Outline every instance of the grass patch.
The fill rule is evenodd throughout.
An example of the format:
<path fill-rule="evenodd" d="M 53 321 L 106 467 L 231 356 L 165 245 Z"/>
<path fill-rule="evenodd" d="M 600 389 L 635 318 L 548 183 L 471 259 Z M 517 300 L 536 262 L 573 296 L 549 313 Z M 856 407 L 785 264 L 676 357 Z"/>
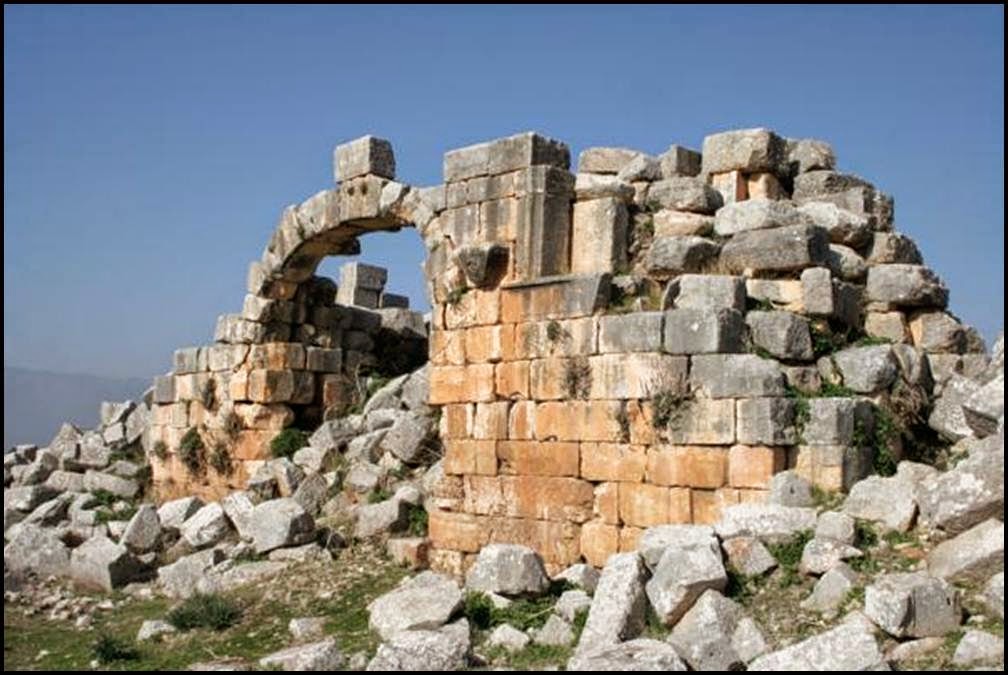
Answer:
<path fill-rule="evenodd" d="M 691 407 L 692 397 L 674 390 L 662 390 L 652 395 L 651 400 L 653 415 L 653 426 L 657 429 L 668 429 L 680 425 Z"/>
<path fill-rule="evenodd" d="M 284 457 L 289 458 L 298 450 L 308 445 L 308 434 L 304 431 L 293 427 L 289 427 L 279 432 L 272 440 L 270 444 L 271 454 L 276 458 L 280 458 Z"/>
<path fill-rule="evenodd" d="M 450 306 L 454 307 L 458 305 L 462 298 L 469 290 L 467 287 L 462 286 L 451 289 L 448 293 L 446 299 L 446 303 Z"/>
<path fill-rule="evenodd" d="M 767 549 L 778 562 L 780 574 L 779 584 L 782 589 L 801 583 L 801 577 L 798 571 L 799 565 L 805 545 L 813 538 L 813 532 L 809 530 L 804 530 L 795 534 L 785 542 L 767 545 Z"/>
<path fill-rule="evenodd" d="M 103 633 L 102 632 L 92 646 L 92 652 L 96 660 L 102 664 L 110 664 L 123 661 L 134 661 L 140 659 L 140 652 L 129 640 Z"/>
<path fill-rule="evenodd" d="M 236 623 L 241 617 L 241 610 L 234 602 L 222 596 L 215 594 L 198 594 L 186 600 L 167 615 L 167 621 L 181 631 L 187 631 L 197 628 L 205 628 L 220 631 L 230 627 Z"/>
<path fill-rule="evenodd" d="M 429 515 L 422 505 L 410 505 L 408 509 L 408 521 L 407 530 L 413 537 L 423 537 L 427 535 Z"/>
<path fill-rule="evenodd" d="M 168 452 L 167 444 L 162 440 L 157 440 L 152 446 L 152 453 L 158 460 L 163 461 L 167 458 Z"/>
<path fill-rule="evenodd" d="M 817 485 L 811 485 L 811 494 L 814 506 L 821 511 L 829 511 L 839 509 L 843 503 L 846 496 L 842 492 L 825 490 Z"/>
<path fill-rule="evenodd" d="M 230 476 L 233 472 L 233 463 L 230 455 L 224 444 L 218 443 L 215 447 L 209 458 L 210 466 L 219 474 L 225 476 Z"/>
<path fill-rule="evenodd" d="M 376 504 L 388 500 L 392 495 L 386 490 L 380 487 L 372 490 L 367 496 L 367 502 L 370 504 Z"/>
<path fill-rule="evenodd" d="M 744 605 L 751 601 L 759 589 L 763 584 L 765 577 L 761 575 L 750 576 L 740 572 L 729 566 L 726 570 L 728 580 L 724 595 Z"/>

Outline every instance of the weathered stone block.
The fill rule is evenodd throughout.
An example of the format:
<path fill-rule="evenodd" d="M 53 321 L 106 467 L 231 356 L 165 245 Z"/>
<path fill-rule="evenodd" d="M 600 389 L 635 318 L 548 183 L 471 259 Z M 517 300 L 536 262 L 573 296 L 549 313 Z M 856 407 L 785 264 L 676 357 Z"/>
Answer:
<path fill-rule="evenodd" d="M 661 351 L 663 339 L 662 329 L 663 323 L 663 316 L 661 312 L 633 312 L 635 313 L 602 316 L 599 321 L 599 352 L 606 353 L 645 352 Z"/>
<path fill-rule="evenodd" d="M 701 179 L 690 177 L 676 177 L 665 179 L 652 183 L 648 191 L 648 202 L 660 208 L 704 214 L 713 214 L 722 206 L 723 202 L 721 195 L 713 188 L 709 186 Z"/>
<path fill-rule="evenodd" d="M 723 275 L 683 274 L 670 281 L 665 293 L 666 307 L 673 306 L 678 309 L 688 308 L 695 309 L 717 309 L 724 308 L 744 311 L 746 306 L 746 281 L 742 277 Z"/>
<path fill-rule="evenodd" d="M 738 170 L 712 174 L 710 176 L 710 184 L 721 196 L 724 204 L 730 204 L 747 200 L 749 198 L 748 189 L 748 182 L 744 173 Z"/>
<path fill-rule="evenodd" d="M 826 264 L 829 252 L 826 231 L 819 227 L 807 225 L 740 232 L 722 247 L 719 261 L 726 269 L 739 272 L 790 271 Z"/>
<path fill-rule="evenodd" d="M 775 357 L 792 360 L 810 360 L 813 356 L 812 342 L 807 320 L 792 313 L 779 311 L 751 311 L 745 316 L 751 340 L 756 346 L 765 350 Z"/>
<path fill-rule="evenodd" d="M 865 318 L 864 330 L 867 335 L 890 340 L 897 343 L 907 342 L 908 332 L 908 327 L 904 313 L 897 312 L 868 312 Z"/>
<path fill-rule="evenodd" d="M 817 139 L 786 139 L 787 159 L 791 174 L 795 175 L 815 170 L 832 170 L 835 166 L 836 161 L 834 152 L 830 144 Z"/>
<path fill-rule="evenodd" d="M 797 208 L 789 201 L 750 198 L 744 201 L 728 204 L 718 210 L 715 215 L 714 230 L 719 236 L 729 236 L 747 231 L 816 224 L 813 218 Z"/>
<path fill-rule="evenodd" d="M 682 176 L 695 176 L 701 172 L 701 154 L 695 150 L 672 144 L 659 158 L 662 177 L 667 178 Z"/>
<path fill-rule="evenodd" d="M 578 477 L 580 464 L 579 444 L 575 442 L 500 441 L 497 445 L 497 454 L 499 462 L 499 473 L 503 475 L 561 476 Z"/>
<path fill-rule="evenodd" d="M 707 354 L 693 356 L 691 360 L 690 383 L 692 388 L 702 395 L 712 398 L 729 398 L 767 396 L 780 396 L 784 394 L 784 375 L 778 363 L 771 359 L 765 359 L 753 354 Z"/>
<path fill-rule="evenodd" d="M 946 307 L 948 300 L 948 289 L 933 271 L 921 265 L 901 264 L 880 264 L 869 268 L 867 283 L 867 301 L 878 302 L 900 307 Z"/>
<path fill-rule="evenodd" d="M 500 174 L 533 166 L 552 166 L 567 170 L 570 165 L 570 150 L 564 143 L 531 132 L 526 132 L 491 141 L 487 154 L 487 174 Z"/>
<path fill-rule="evenodd" d="M 917 246 L 911 238 L 903 234 L 894 232 L 875 232 L 866 256 L 868 263 L 873 265 L 901 263 L 908 264 L 923 264 L 923 258 Z"/>
<path fill-rule="evenodd" d="M 765 171 L 775 173 L 780 170 L 786 158 L 787 148 L 785 141 L 770 129 L 759 128 L 718 133 L 704 137 L 702 152 L 702 170 L 705 175 L 735 170 L 740 170 L 748 173 Z"/>
<path fill-rule="evenodd" d="M 295 391 L 295 383 L 294 372 L 290 370 L 275 370 L 257 369 L 249 372 L 248 379 L 248 397 L 251 401 L 261 403 L 281 402 L 293 400 Z"/>
<path fill-rule="evenodd" d="M 647 480 L 658 485 L 715 489 L 724 486 L 727 478 L 728 454 L 724 448 L 682 446 L 655 446 L 647 452 Z"/>
<path fill-rule="evenodd" d="M 802 439 L 806 444 L 829 445 L 862 445 L 867 443 L 873 423 L 873 407 L 869 400 L 849 398 L 814 398 L 809 401 L 809 417 L 802 430 Z"/>
<path fill-rule="evenodd" d="M 616 174 L 631 161 L 643 153 L 639 151 L 626 148 L 612 147 L 594 147 L 583 150 L 579 155 L 577 171 L 581 173 Z"/>
<path fill-rule="evenodd" d="M 553 277 L 536 282 L 506 287 L 501 292 L 500 320 L 509 323 L 550 319 L 575 318 L 590 315 L 608 305 L 611 277 L 607 274 L 595 275 Z"/>
<path fill-rule="evenodd" d="M 626 265 L 628 213 L 625 205 L 621 200 L 611 197 L 575 202 L 573 210 L 573 225 L 571 245 L 572 260 L 571 271 L 575 274 L 585 274 L 603 272 L 614 272 Z"/>
<path fill-rule="evenodd" d="M 701 270 L 706 264 L 717 256 L 719 248 L 716 243 L 703 237 L 691 236 L 660 236 L 655 238 L 644 259 L 643 264 L 649 273 L 660 276 L 669 276 L 687 272 L 695 272 Z"/>
<path fill-rule="evenodd" d="M 580 476 L 585 479 L 595 481 L 609 481 L 640 482 L 644 479 L 647 456 L 644 446 L 621 443 L 582 443 L 580 450 Z"/>
<path fill-rule="evenodd" d="M 762 489 L 767 487 L 773 475 L 778 472 L 784 470 L 787 460 L 785 448 L 763 446 L 733 445 L 728 452 L 728 485 L 737 488 L 753 488 Z"/>
<path fill-rule="evenodd" d="M 730 399 L 717 400 L 701 398 L 686 402 L 672 415 L 672 419 L 664 430 L 670 443 L 681 445 L 729 445 L 735 442 L 736 430 L 734 401 Z"/>
<path fill-rule="evenodd" d="M 725 352 L 737 352 L 742 350 L 743 322 L 742 316 L 738 311 L 729 309 L 675 309 L 664 312 L 664 351 L 674 354 L 695 354 Z"/>
<path fill-rule="evenodd" d="M 683 211 L 667 209 L 659 209 L 652 217 L 655 237 L 674 236 L 707 236 L 713 232 L 714 220 L 711 216 Z"/>
<path fill-rule="evenodd" d="M 753 445 L 791 445 L 797 441 L 797 433 L 794 425 L 795 403 L 792 399 L 779 397 L 765 397 L 762 398 L 739 399 L 737 403 L 737 438 L 739 443 Z"/>
<path fill-rule="evenodd" d="M 688 365 L 687 358 L 653 353 L 633 353 L 631 354 L 608 354 L 590 357 L 587 361 L 590 371 L 590 384 L 589 397 L 595 399 L 639 399 L 648 398 L 658 392 L 685 392 Z M 571 377 L 569 369 L 565 377 L 565 384 L 570 385 Z"/>
<path fill-rule="evenodd" d="M 395 162 L 391 143 L 387 140 L 367 135 L 344 144 L 338 145 L 335 150 L 335 178 L 337 182 L 344 181 L 364 175 L 374 175 L 391 179 L 395 178 Z"/>

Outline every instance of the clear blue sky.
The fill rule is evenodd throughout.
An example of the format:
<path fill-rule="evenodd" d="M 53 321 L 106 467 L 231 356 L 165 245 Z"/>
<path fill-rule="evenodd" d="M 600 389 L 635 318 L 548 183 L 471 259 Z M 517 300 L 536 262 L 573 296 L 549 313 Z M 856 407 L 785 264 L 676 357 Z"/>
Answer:
<path fill-rule="evenodd" d="M 332 184 L 331 149 L 336 143 L 370 132 L 393 140 L 400 178 L 417 185 L 440 183 L 441 155 L 451 148 L 532 128 L 566 141 L 574 153 L 591 145 L 622 145 L 658 153 L 674 142 L 698 148 L 704 135 L 728 128 L 769 126 L 786 135 L 821 137 L 833 143 L 842 169 L 863 175 L 896 197 L 897 227 L 915 238 L 929 263 L 952 287 L 951 309 L 991 339 L 1004 323 L 1004 12 L 1002 7 L 363 7 L 6 7 L 4 11 L 4 363 L 71 372 L 143 376 L 166 370 L 174 347 L 210 342 L 216 314 L 240 309 L 248 261 L 258 258 L 282 208 Z M 391 267 L 390 287 L 423 305 L 420 238 L 408 232 L 364 238 L 364 258 Z"/>

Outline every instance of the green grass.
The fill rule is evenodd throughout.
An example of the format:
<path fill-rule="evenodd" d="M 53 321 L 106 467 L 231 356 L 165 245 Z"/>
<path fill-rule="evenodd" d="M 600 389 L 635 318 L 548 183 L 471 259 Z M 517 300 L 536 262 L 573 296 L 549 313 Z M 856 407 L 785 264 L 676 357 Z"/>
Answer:
<path fill-rule="evenodd" d="M 186 600 L 168 614 L 167 621 L 181 631 L 187 631 L 197 628 L 206 628 L 218 631 L 228 628 L 237 623 L 241 616 L 241 610 L 233 601 L 216 594 L 198 594 Z"/>
<path fill-rule="evenodd" d="M 205 447 L 198 431 L 195 427 L 190 427 L 180 441 L 179 445 L 178 454 L 179 458 L 190 473 L 195 474 L 199 474 L 203 470 L 205 463 L 204 453 Z"/>
<path fill-rule="evenodd" d="M 291 457 L 298 450 L 308 445 L 309 435 L 304 431 L 293 427 L 289 427 L 279 432 L 272 440 L 270 444 L 271 452 L 274 458 Z"/>
<path fill-rule="evenodd" d="M 408 511 L 408 523 L 407 530 L 413 537 L 423 537 L 427 535 L 428 527 L 428 514 L 422 505 L 410 505 Z"/>
<path fill-rule="evenodd" d="M 120 661 L 134 661 L 140 659 L 140 652 L 133 643 L 122 638 L 102 633 L 92 645 L 92 653 L 98 662 L 106 665 Z"/>
<path fill-rule="evenodd" d="M 372 490 L 367 496 L 367 502 L 370 504 L 376 504 L 387 500 L 392 496 L 390 492 L 380 487 Z"/>
<path fill-rule="evenodd" d="M 767 549 L 778 562 L 780 575 L 779 585 L 782 589 L 800 583 L 801 579 L 798 569 L 805 546 L 813 537 L 813 531 L 805 530 L 795 534 L 785 542 L 767 545 Z"/>

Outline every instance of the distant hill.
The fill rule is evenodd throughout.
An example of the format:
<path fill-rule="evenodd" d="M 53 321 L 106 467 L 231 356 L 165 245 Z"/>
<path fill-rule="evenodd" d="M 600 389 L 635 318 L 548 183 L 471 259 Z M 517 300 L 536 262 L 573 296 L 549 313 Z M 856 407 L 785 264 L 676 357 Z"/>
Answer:
<path fill-rule="evenodd" d="M 4 366 L 4 449 L 19 443 L 34 443 L 41 446 L 49 442 L 62 422 L 70 421 L 84 428 L 92 428 L 98 424 L 100 403 L 104 400 L 138 399 L 151 384 L 153 378 L 108 378 L 90 375 L 48 372 Z"/>

